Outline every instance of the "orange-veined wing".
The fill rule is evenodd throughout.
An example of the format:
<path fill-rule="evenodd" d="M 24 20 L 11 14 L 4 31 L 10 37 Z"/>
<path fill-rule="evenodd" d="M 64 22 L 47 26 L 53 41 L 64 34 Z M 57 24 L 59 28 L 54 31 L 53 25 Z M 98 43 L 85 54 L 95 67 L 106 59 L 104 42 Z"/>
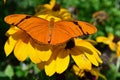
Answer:
<path fill-rule="evenodd" d="M 51 40 L 51 44 L 55 44 L 59 42 L 63 43 L 64 42 L 65 42 L 74 37 L 77 37 L 82 34 L 81 29 L 80 31 L 79 27 L 76 26 L 73 22 L 67 21 L 59 21 L 54 23 L 54 27 L 52 33 Z"/>
<path fill-rule="evenodd" d="M 31 38 L 39 42 L 46 44 L 48 44 L 49 35 L 48 37 L 49 33 L 48 32 L 49 25 L 48 27 L 48 21 L 44 19 L 33 16 L 28 15 L 24 14 L 11 14 L 13 15 L 9 15 L 5 17 L 5 22 L 9 23 L 8 24 L 16 26 L 27 33 Z"/>
<path fill-rule="evenodd" d="M 9 24 L 16 26 L 27 33 L 31 38 L 40 43 L 40 42 L 44 44 L 50 44 L 54 45 L 65 42 L 74 37 L 82 36 L 83 35 L 92 34 L 96 32 L 97 30 L 94 26 L 88 23 L 80 21 L 73 22 L 69 21 L 56 21 L 58 22 L 50 21 L 50 22 L 44 19 L 33 16 L 22 14 L 12 14 L 14 15 L 10 15 L 6 17 L 5 16 L 5 21 Z"/>
<path fill-rule="evenodd" d="M 84 34 L 82 35 L 87 35 L 96 33 L 97 32 L 97 28 L 91 24 L 86 22 L 80 21 L 78 21 L 74 24 L 78 25 L 78 26 L 82 32 Z M 81 34 L 80 36 L 82 36 Z"/>
<path fill-rule="evenodd" d="M 80 36 L 92 34 L 96 32 L 97 31 L 96 27 L 90 24 L 90 23 L 79 21 L 74 22 L 70 21 L 57 21 L 59 22 L 55 22 L 54 27 L 52 34 L 51 40 L 51 44 L 56 44 L 60 42 L 62 43 L 67 41 L 72 38 Z"/>

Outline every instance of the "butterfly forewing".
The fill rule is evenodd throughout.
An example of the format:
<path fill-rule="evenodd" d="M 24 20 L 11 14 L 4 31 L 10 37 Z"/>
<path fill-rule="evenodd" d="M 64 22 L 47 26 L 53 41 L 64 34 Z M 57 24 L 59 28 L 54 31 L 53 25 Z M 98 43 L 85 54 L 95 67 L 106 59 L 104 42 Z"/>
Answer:
<path fill-rule="evenodd" d="M 82 35 L 82 33 L 80 29 L 78 29 L 80 28 L 76 26 L 73 22 L 67 21 L 57 21 L 59 22 L 55 22 L 54 27 L 52 34 L 51 43 L 52 44 L 62 43 L 65 42 L 74 37 L 76 37 L 80 35 Z"/>
<path fill-rule="evenodd" d="M 92 34 L 96 32 L 97 32 L 97 28 L 91 24 L 86 22 L 81 21 L 77 21 L 79 29 L 82 31 L 83 35 L 87 35 Z M 80 36 L 82 36 L 81 34 Z"/>
<path fill-rule="evenodd" d="M 26 18 L 26 16 L 27 16 L 29 15 L 21 14 L 11 14 L 13 15 L 9 15 L 4 18 L 5 22 L 6 22 L 11 25 L 16 25 Z"/>
<path fill-rule="evenodd" d="M 44 19 L 33 16 L 22 14 L 12 14 L 14 15 L 10 15 L 6 17 L 5 18 L 5 22 L 7 22 L 9 24 L 16 26 L 27 33 L 31 38 L 38 42 L 40 42 L 44 44 L 48 44 L 48 40 L 49 36 L 47 35 L 49 35 L 48 30 L 49 25 L 48 27 L 48 21 Z"/>

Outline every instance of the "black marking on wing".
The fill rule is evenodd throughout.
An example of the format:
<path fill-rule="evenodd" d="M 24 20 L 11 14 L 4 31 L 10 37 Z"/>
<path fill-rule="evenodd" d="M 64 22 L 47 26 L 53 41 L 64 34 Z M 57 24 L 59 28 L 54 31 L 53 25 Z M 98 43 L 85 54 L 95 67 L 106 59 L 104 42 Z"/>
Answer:
<path fill-rule="evenodd" d="M 86 32 L 85 34 L 82 28 L 78 23 L 79 22 L 74 21 L 73 23 L 79 27 L 83 34 L 84 35 L 89 35 L 88 31 L 87 34 Z"/>
<path fill-rule="evenodd" d="M 19 21 L 17 24 L 12 23 L 12 25 L 17 26 L 23 21 L 26 19 L 28 19 L 32 17 L 32 16 L 29 15 Z"/>

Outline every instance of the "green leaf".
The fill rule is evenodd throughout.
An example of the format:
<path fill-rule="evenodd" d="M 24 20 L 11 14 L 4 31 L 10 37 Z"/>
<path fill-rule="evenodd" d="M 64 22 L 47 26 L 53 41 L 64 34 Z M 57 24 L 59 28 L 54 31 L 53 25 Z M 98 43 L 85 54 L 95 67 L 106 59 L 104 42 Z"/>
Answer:
<path fill-rule="evenodd" d="M 27 72 L 21 71 L 23 70 L 20 70 L 16 71 L 17 78 L 18 77 L 24 77 L 26 73 Z"/>
<path fill-rule="evenodd" d="M 113 27 L 109 26 L 106 26 L 105 29 L 107 33 L 113 33 L 114 30 Z"/>
<path fill-rule="evenodd" d="M 8 65 L 5 70 L 4 72 L 6 76 L 7 75 L 10 79 L 13 75 L 14 77 L 14 72 L 12 66 L 10 65 Z"/>
<path fill-rule="evenodd" d="M 116 30 L 115 33 L 115 35 L 120 36 L 120 31 L 118 30 Z"/>
<path fill-rule="evenodd" d="M 120 24 L 119 24 L 115 26 L 115 35 L 116 35 L 120 36 Z"/>
<path fill-rule="evenodd" d="M 10 80 L 10 78 L 3 73 L 5 72 L 0 71 L 0 80 Z"/>
<path fill-rule="evenodd" d="M 40 70 L 35 64 L 33 67 L 35 71 L 36 75 L 37 74 L 41 71 Z"/>
<path fill-rule="evenodd" d="M 28 71 L 26 70 L 22 70 L 20 66 L 17 66 L 15 69 L 15 73 L 17 77 L 25 77 L 27 75 Z"/>
<path fill-rule="evenodd" d="M 105 73 L 106 76 L 108 80 L 115 80 L 120 77 L 120 73 L 118 72 L 117 67 L 113 64 L 111 62 L 110 66 L 110 70 Z"/>

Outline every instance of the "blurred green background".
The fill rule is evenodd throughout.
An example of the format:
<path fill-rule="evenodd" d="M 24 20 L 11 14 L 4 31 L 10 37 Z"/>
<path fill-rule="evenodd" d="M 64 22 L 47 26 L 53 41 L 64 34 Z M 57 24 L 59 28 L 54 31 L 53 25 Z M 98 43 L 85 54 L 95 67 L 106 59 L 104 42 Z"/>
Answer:
<path fill-rule="evenodd" d="M 4 17 L 7 15 L 17 13 L 22 13 L 34 15 L 35 13 L 35 7 L 41 4 L 44 4 L 49 3 L 49 0 L 6 0 L 6 3 L 4 4 L 3 0 L 0 0 L 0 80 L 69 80 L 67 79 L 71 80 L 74 78 L 74 79 L 75 80 L 80 80 L 76 78 L 75 78 L 72 75 L 71 78 L 67 76 L 63 79 L 57 79 L 57 77 L 55 75 L 51 77 L 47 77 L 44 72 L 39 70 L 33 63 L 31 63 L 29 59 L 23 62 L 19 62 L 14 56 L 12 53 L 10 56 L 6 57 L 4 51 L 4 45 L 7 38 L 5 35 L 5 32 L 9 29 L 9 25 L 4 22 Z M 94 18 L 92 18 L 93 13 L 100 11 L 102 11 L 101 10 L 106 12 L 108 16 L 108 19 L 101 25 L 99 24 L 95 26 L 98 28 L 98 32 L 95 34 L 93 36 L 94 40 L 97 36 L 101 35 L 105 36 L 109 33 L 113 33 L 115 35 L 120 36 L 120 0 L 57 0 L 57 2 L 62 6 L 60 7 L 66 8 L 71 11 L 71 12 L 76 19 L 84 21 L 93 23 L 94 22 Z M 108 80 L 118 80 L 120 79 L 120 75 L 116 68 L 112 63 L 110 67 L 110 70 L 103 74 L 107 75 L 106 76 Z M 100 80 L 102 80 L 101 78 Z"/>

